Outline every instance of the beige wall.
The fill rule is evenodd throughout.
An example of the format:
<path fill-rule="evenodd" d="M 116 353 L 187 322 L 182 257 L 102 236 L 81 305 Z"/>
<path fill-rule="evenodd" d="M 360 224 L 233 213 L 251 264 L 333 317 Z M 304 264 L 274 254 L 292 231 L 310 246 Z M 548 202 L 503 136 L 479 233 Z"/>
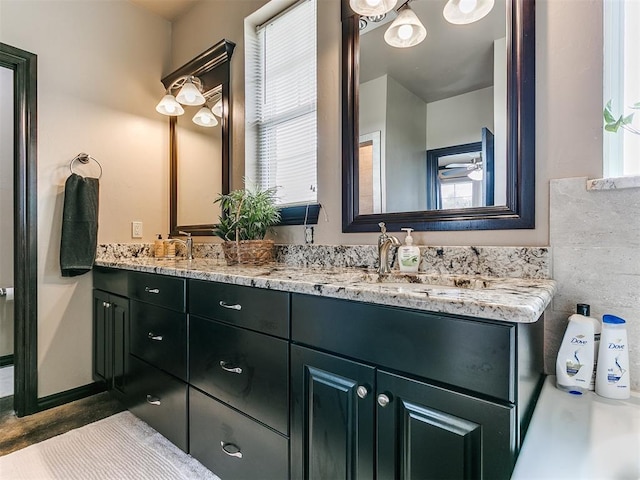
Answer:
<path fill-rule="evenodd" d="M 538 0 L 536 5 L 537 119 L 536 150 L 537 165 L 536 188 L 536 230 L 453 232 L 417 232 L 416 243 L 434 245 L 548 245 L 548 200 L 550 179 L 571 176 L 585 176 L 596 178 L 602 176 L 601 153 L 602 17 L 600 0 Z M 340 5 L 338 0 L 318 0 L 319 106 L 318 196 L 328 215 L 328 223 L 322 217 L 316 229 L 316 242 L 322 244 L 374 244 L 377 234 L 345 234 L 341 233 L 340 120 Z M 243 94 L 244 63 L 242 26 L 244 17 L 266 2 L 262 1 L 208 0 L 198 5 L 173 25 L 173 67 L 179 66 L 223 37 L 238 43 L 232 62 L 232 83 L 234 107 L 233 136 L 234 187 L 241 187 L 244 161 Z M 277 241 L 291 243 L 303 242 L 301 228 L 283 227 L 278 229 Z"/>
<path fill-rule="evenodd" d="M 62 279 L 59 270 L 59 250 L 64 182 L 69 173 L 69 162 L 79 151 L 87 152 L 101 161 L 104 171 L 100 184 L 99 242 L 130 242 L 130 220 L 144 221 L 145 241 L 152 241 L 155 231 L 167 232 L 168 136 L 166 119 L 156 114 L 154 107 L 164 91 L 159 81 L 169 62 L 170 48 L 170 24 L 123 0 L 101 1 L 1 0 L 0 41 L 38 54 L 38 392 L 40 397 L 91 383 L 91 330 L 91 275 Z"/>

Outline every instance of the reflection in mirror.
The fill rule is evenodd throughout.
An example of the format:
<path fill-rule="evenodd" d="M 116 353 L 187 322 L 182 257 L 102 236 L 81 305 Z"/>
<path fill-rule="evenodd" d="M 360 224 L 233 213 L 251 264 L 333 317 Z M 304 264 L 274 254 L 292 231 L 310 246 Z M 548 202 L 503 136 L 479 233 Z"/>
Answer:
<path fill-rule="evenodd" d="M 206 100 L 205 104 L 194 107 L 185 107 L 185 115 L 170 117 L 169 127 L 170 141 L 170 235 L 179 235 L 180 230 L 194 235 L 213 235 L 214 224 L 218 221 L 220 212 L 219 207 L 214 201 L 220 193 L 228 193 L 230 188 L 229 174 L 230 170 L 229 145 L 231 123 L 229 105 L 230 70 L 229 65 L 235 44 L 226 40 L 222 40 L 161 80 L 167 90 L 181 77 L 196 77 L 202 84 L 201 92 Z"/>
<path fill-rule="evenodd" d="M 176 135 L 179 140 L 177 147 L 178 158 L 177 183 L 177 225 L 189 225 L 210 224 L 219 218 L 220 211 L 219 204 L 214 202 L 221 190 L 212 186 L 222 186 L 222 125 L 216 120 L 211 123 L 212 127 L 204 127 L 191 121 L 191 115 L 184 116 L 188 118 L 180 118 L 176 125 Z M 220 85 L 212 90 L 207 106 L 213 106 L 222 99 L 222 86 Z"/>
<path fill-rule="evenodd" d="M 534 0 L 498 0 L 486 16 L 470 24 L 456 26 L 443 17 L 443 2 L 413 0 L 409 6 L 427 30 L 427 37 L 415 46 L 398 49 L 385 42 L 385 33 L 398 13 L 393 10 L 383 19 L 357 16 L 349 7 L 349 1 L 343 0 L 343 231 L 375 231 L 379 221 L 385 221 L 390 228 L 411 227 L 421 230 L 533 228 L 535 166 L 534 161 Z M 475 156 L 448 161 L 441 157 L 440 165 L 430 163 L 430 154 L 472 145 L 478 145 Z M 462 177 L 441 170 L 445 162 L 462 164 L 483 178 L 463 187 Z M 458 191 L 453 197 L 462 197 L 461 191 L 467 188 L 466 200 L 445 201 L 445 192 Z"/>
<path fill-rule="evenodd" d="M 365 149 L 365 163 L 360 159 L 360 179 L 369 169 L 368 156 L 372 134 L 381 137 L 373 172 L 380 183 L 375 182 L 378 199 L 374 196 L 376 208 L 371 209 L 369 201 L 359 205 L 359 214 L 429 210 L 436 208 L 458 208 L 487 205 L 476 203 L 429 203 L 428 188 L 437 181 L 436 177 L 429 180 L 425 153 L 430 150 L 480 142 L 484 128 L 495 133 L 499 153 L 496 162 L 500 167 L 500 205 L 505 205 L 506 155 L 506 3 L 498 1 L 486 17 L 470 25 L 455 25 L 444 19 L 441 2 L 414 0 L 410 7 L 429 31 L 425 41 L 409 48 L 395 48 L 386 43 L 384 35 L 396 13 L 393 9 L 384 19 L 365 17 L 360 25 L 359 116 L 360 150 Z M 370 195 L 365 185 L 365 191 L 360 193 L 360 200 Z M 454 185 L 450 178 L 447 185 Z"/>

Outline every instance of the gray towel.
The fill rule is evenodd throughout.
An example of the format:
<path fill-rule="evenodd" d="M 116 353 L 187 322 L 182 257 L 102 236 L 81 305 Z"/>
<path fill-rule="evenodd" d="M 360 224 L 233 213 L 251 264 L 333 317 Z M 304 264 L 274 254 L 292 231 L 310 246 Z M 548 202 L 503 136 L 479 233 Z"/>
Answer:
<path fill-rule="evenodd" d="M 71 173 L 65 184 L 64 204 L 60 256 L 61 273 L 63 277 L 70 277 L 83 274 L 91 270 L 95 259 L 97 244 L 98 214 L 99 183 L 97 178 L 87 178 Z"/>

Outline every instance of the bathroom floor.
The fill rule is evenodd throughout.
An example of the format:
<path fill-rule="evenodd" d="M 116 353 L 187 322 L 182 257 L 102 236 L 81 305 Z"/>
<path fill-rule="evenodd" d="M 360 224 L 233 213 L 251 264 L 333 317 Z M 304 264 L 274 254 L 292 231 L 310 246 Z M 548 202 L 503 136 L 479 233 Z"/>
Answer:
<path fill-rule="evenodd" d="M 13 396 L 0 398 L 0 456 L 4 455 L 93 422 L 97 421 L 124 410 L 122 404 L 105 392 L 25 417 L 17 418 L 13 410 Z"/>

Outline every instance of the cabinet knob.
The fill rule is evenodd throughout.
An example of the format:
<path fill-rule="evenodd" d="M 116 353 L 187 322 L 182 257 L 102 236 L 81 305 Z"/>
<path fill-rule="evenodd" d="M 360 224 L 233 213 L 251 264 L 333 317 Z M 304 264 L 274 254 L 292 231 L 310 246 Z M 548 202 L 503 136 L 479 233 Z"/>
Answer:
<path fill-rule="evenodd" d="M 227 304 L 227 303 L 223 301 L 219 301 L 219 305 L 224 308 L 236 310 L 240 311 L 242 307 L 240 304 Z"/>
<path fill-rule="evenodd" d="M 242 368 L 229 363 L 224 361 L 220 361 L 219 364 L 222 369 L 228 372 L 239 374 L 242 374 Z"/>
<path fill-rule="evenodd" d="M 148 334 L 148 338 L 152 340 L 158 341 L 162 341 L 163 340 L 163 336 L 161 335 L 157 335 L 152 332 L 149 332 Z"/>
<path fill-rule="evenodd" d="M 362 399 L 366 398 L 369 392 L 368 388 L 365 386 L 361 386 L 363 385 L 359 386 L 358 386 L 356 391 L 359 398 L 360 397 Z"/>
<path fill-rule="evenodd" d="M 378 394 L 377 400 L 378 404 L 382 407 L 386 407 L 390 402 L 391 401 L 389 397 L 385 394 L 380 394 L 379 396 Z"/>
<path fill-rule="evenodd" d="M 226 443 L 223 441 L 221 441 L 221 447 L 223 451 L 226 455 L 238 458 L 242 458 L 244 456 L 243 455 L 239 447 L 234 444 L 230 443 Z"/>
<path fill-rule="evenodd" d="M 103 307 L 108 308 L 112 307 L 111 306 L 111 304 L 107 302 L 103 302 Z"/>
<path fill-rule="evenodd" d="M 161 291 L 157 288 L 153 288 L 146 286 L 145 288 L 145 292 L 155 294 L 159 294 L 160 292 Z"/>
<path fill-rule="evenodd" d="M 161 402 L 159 398 L 155 396 L 150 395 L 146 395 L 146 402 L 152 405 L 159 406 L 161 405 Z"/>

